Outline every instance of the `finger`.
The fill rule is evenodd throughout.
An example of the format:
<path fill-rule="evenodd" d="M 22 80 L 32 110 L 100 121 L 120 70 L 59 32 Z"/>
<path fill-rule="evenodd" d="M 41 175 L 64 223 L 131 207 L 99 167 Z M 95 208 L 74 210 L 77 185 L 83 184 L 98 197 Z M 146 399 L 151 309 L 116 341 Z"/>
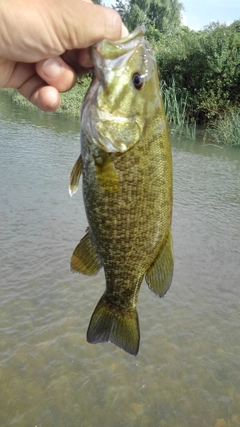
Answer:
<path fill-rule="evenodd" d="M 61 103 L 61 99 L 58 90 L 54 87 L 50 86 L 46 86 L 46 83 L 36 74 L 35 74 L 25 82 L 22 86 L 18 88 L 18 92 L 27 99 L 34 105 L 40 109 L 44 111 L 55 111 L 59 107 Z"/>
<path fill-rule="evenodd" d="M 78 62 L 80 65 L 81 66 L 85 68 L 85 69 L 88 68 L 88 69 L 93 67 L 93 61 L 91 55 L 90 48 L 87 48 L 79 50 L 78 55 Z"/>
<path fill-rule="evenodd" d="M 61 99 L 59 93 L 55 87 L 47 86 L 43 86 L 45 87 L 41 87 L 35 91 L 32 95 L 31 102 L 35 105 L 40 109 L 44 111 L 50 112 L 54 111 L 59 107 L 61 103 Z"/>
<path fill-rule="evenodd" d="M 122 38 L 124 38 L 128 36 L 129 35 L 129 31 L 128 30 L 124 24 L 122 24 L 121 35 Z"/>
<path fill-rule="evenodd" d="M 36 63 L 36 70 L 38 75 L 47 83 L 51 86 L 55 87 L 59 92 L 64 92 L 72 88 L 76 82 L 77 78 L 76 72 L 68 65 L 63 61 L 61 57 L 56 57 L 58 58 L 54 58 L 40 61 Z"/>
<path fill-rule="evenodd" d="M 80 49 L 78 52 L 78 62 L 83 69 L 90 69 L 94 66 L 91 54 L 91 50 L 90 48 L 86 48 L 84 49 Z M 121 37 L 121 38 L 126 37 L 129 33 L 127 29 L 124 24 L 122 24 Z M 83 1 L 87 1 L 89 0 L 85 0 Z"/>
<path fill-rule="evenodd" d="M 23 96 L 33 104 L 44 111 L 55 111 L 59 106 L 61 102 L 60 96 L 57 89 L 50 86 L 46 86 L 46 82 L 44 82 L 42 78 L 36 74 L 35 65 L 31 64 L 18 63 L 13 69 L 10 77 L 5 87 L 9 87 L 17 89 L 19 93 Z"/>
<path fill-rule="evenodd" d="M 66 3 L 66 9 L 63 7 L 60 12 L 64 14 L 63 19 L 65 27 L 66 35 L 61 42 L 64 50 L 69 50 L 79 48 L 86 48 L 104 39 L 115 40 L 120 39 L 121 37 L 126 35 L 126 29 L 123 25 L 119 14 L 114 10 L 101 5 L 97 5 L 84 1 L 74 2 L 71 8 L 70 3 L 73 3 L 73 0 L 69 0 Z M 77 15 L 80 19 L 75 19 Z"/>
<path fill-rule="evenodd" d="M 68 51 L 67 51 L 61 56 L 66 63 L 71 67 L 74 69 L 78 76 L 79 75 L 83 75 L 87 73 L 91 70 L 93 66 L 93 62 L 90 53 L 90 48 L 85 48 L 87 49 L 76 49 Z M 85 62 L 84 60 L 85 56 L 88 58 Z M 83 62 L 81 59 L 83 56 Z M 86 54 L 84 53 L 87 52 Z"/>
<path fill-rule="evenodd" d="M 9 72 L 9 77 L 7 82 L 6 87 L 18 89 L 29 79 L 36 74 L 35 68 L 34 64 L 20 63 L 15 63 L 8 61 L 9 64 L 12 64 L 12 68 Z"/>
<path fill-rule="evenodd" d="M 43 111 L 50 112 L 54 111 L 59 107 L 61 103 L 61 99 L 59 93 L 56 88 L 50 86 L 46 86 L 42 83 L 40 78 L 34 76 L 30 81 L 21 87 L 18 92 L 27 99 L 35 106 Z"/>

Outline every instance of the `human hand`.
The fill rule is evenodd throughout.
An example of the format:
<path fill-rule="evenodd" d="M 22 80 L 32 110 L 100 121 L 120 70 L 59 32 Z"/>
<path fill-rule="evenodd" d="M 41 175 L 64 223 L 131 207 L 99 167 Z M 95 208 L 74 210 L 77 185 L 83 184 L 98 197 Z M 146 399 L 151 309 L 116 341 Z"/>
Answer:
<path fill-rule="evenodd" d="M 68 90 L 75 84 L 78 74 L 85 74 L 93 65 L 90 53 L 90 46 L 105 38 L 112 40 L 121 38 L 128 34 L 126 29 L 123 25 L 120 17 L 114 10 L 98 5 L 93 4 L 90 0 L 34 0 L 0 0 L 0 37 L 1 41 L 0 48 L 0 88 L 16 88 L 18 92 L 39 108 L 45 111 L 55 111 L 61 103 L 59 92 L 64 92 Z"/>

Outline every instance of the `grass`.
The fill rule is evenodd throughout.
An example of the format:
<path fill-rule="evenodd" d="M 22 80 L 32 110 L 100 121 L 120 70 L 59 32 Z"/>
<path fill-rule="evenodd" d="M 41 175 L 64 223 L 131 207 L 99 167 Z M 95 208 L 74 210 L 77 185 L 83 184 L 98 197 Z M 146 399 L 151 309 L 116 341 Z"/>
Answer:
<path fill-rule="evenodd" d="M 188 93 L 186 89 L 181 89 L 176 87 L 174 78 L 170 87 L 164 81 L 161 85 L 162 91 L 162 95 L 165 108 L 165 112 L 169 123 L 172 123 L 173 125 L 172 133 L 176 133 L 183 136 L 187 139 L 194 140 L 196 139 L 196 121 L 189 118 L 186 111 L 188 98 Z"/>
<path fill-rule="evenodd" d="M 211 140 L 216 144 L 222 145 L 230 147 L 240 147 L 240 114 L 237 110 L 232 110 L 226 113 L 220 117 L 215 121 L 208 127 L 207 132 L 208 136 L 210 136 Z"/>

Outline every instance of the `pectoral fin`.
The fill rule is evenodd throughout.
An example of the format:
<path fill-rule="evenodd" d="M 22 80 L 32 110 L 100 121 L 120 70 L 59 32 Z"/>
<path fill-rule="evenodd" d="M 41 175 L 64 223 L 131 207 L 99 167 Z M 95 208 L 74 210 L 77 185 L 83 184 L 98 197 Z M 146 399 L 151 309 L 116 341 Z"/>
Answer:
<path fill-rule="evenodd" d="M 170 231 L 164 246 L 161 249 L 159 253 L 153 263 L 147 271 L 145 277 L 149 287 L 154 293 L 161 297 L 165 295 L 171 285 L 173 273 L 173 265 L 172 238 Z"/>
<path fill-rule="evenodd" d="M 90 238 L 89 231 L 82 239 L 75 249 L 72 256 L 70 264 L 71 269 L 78 272 L 91 276 L 97 274 L 101 267 L 101 263 L 99 259 L 95 249 Z"/>
<path fill-rule="evenodd" d="M 114 165 L 108 153 L 107 153 L 102 150 L 101 154 L 100 156 L 95 158 L 95 166 L 96 176 L 99 184 L 102 189 L 109 192 L 115 192 L 119 191 L 119 186 L 118 179 Z"/>
<path fill-rule="evenodd" d="M 69 192 L 70 196 L 73 196 L 77 191 L 79 183 L 80 178 L 82 171 L 83 166 L 82 159 L 81 155 L 80 155 L 75 163 L 71 172 L 69 186 Z"/>

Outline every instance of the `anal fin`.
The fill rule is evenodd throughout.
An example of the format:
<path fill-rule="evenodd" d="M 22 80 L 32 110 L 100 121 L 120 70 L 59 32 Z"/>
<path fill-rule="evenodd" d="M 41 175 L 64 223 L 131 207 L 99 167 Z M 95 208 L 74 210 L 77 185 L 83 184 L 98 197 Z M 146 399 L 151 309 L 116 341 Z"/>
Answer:
<path fill-rule="evenodd" d="M 171 285 L 173 273 L 173 268 L 174 264 L 173 260 L 172 241 L 171 230 L 168 235 L 167 239 L 164 245 L 160 250 L 156 258 L 153 263 L 149 268 L 146 273 L 145 278 L 150 289 L 156 294 L 161 297 L 165 295 Z"/>
<path fill-rule="evenodd" d="M 91 240 L 89 232 L 82 238 L 80 242 L 75 249 L 72 255 L 70 265 L 71 269 L 78 272 L 91 276 L 97 274 L 101 267 L 101 263 L 97 254 L 94 246 Z"/>

